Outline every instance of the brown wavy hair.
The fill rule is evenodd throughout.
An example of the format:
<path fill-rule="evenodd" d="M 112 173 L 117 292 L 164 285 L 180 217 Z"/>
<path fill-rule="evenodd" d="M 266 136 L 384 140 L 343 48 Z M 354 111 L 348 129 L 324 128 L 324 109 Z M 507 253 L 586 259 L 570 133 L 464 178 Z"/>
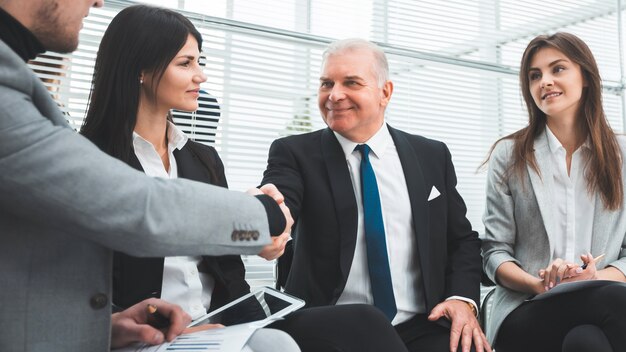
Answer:
<path fill-rule="evenodd" d="M 557 50 L 579 65 L 586 85 L 583 89 L 581 99 L 577 113 L 577 127 L 583 140 L 590 140 L 590 154 L 585 167 L 585 175 L 587 182 L 587 191 L 591 194 L 599 192 L 606 209 L 615 210 L 621 208 L 623 200 L 622 163 L 622 156 L 617 139 L 606 118 L 602 104 L 602 89 L 598 66 L 590 49 L 581 39 L 571 33 L 559 32 L 552 35 L 541 35 L 531 40 L 524 52 L 521 61 L 519 74 L 520 88 L 528 111 L 529 123 L 527 127 L 500 139 L 493 145 L 489 153 L 486 163 L 498 142 L 505 139 L 512 139 L 514 143 L 512 155 L 513 161 L 506 175 L 514 174 L 521 177 L 525 174 L 527 164 L 540 175 L 534 152 L 534 141 L 546 128 L 547 117 L 534 102 L 529 88 L 530 84 L 528 74 L 533 57 L 542 48 L 552 48 Z"/>

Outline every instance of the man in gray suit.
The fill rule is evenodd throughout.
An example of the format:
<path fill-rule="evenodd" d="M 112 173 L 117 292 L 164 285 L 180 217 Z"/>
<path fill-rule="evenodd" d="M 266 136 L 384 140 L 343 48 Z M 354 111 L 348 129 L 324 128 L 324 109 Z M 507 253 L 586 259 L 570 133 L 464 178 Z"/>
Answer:
<path fill-rule="evenodd" d="M 112 250 L 122 251 L 135 256 L 254 254 L 261 252 L 265 258 L 274 258 L 282 253 L 284 234 L 271 242 L 270 236 L 287 232 L 292 221 L 284 205 L 279 206 L 270 196 L 261 194 L 256 197 L 182 179 L 170 180 L 151 178 L 102 153 L 95 146 L 72 130 L 45 88 L 24 62 L 45 51 L 72 52 L 77 46 L 79 29 L 90 8 L 103 6 L 103 0 L 0 0 L 0 326 L 0 351 L 108 351 L 110 346 L 111 312 L 110 296 L 111 284 Z M 129 337 L 125 333 L 146 320 L 145 310 L 135 308 L 114 317 L 115 344 Z M 172 324 L 178 328 L 185 324 L 177 309 L 164 306 L 160 309 L 172 318 Z M 272 187 L 264 190 L 280 203 L 282 196 Z"/>

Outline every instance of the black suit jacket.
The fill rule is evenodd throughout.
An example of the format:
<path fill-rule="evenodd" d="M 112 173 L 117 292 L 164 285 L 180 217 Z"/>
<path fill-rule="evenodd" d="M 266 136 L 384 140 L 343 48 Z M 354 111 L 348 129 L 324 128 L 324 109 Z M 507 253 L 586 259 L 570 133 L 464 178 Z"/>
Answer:
<path fill-rule="evenodd" d="M 304 299 L 308 306 L 334 305 L 344 289 L 354 254 L 357 228 L 357 205 L 349 172 L 343 151 L 333 132 L 328 128 L 314 132 L 275 140 L 269 151 L 268 165 L 262 183 L 274 183 L 283 194 L 296 223 L 293 231 L 294 245 L 293 261 L 286 285 L 286 291 Z M 417 248 L 415 252 L 421 266 L 426 307 L 428 311 L 448 297 L 455 295 L 471 298 L 478 304 L 481 272 L 480 241 L 466 217 L 466 206 L 456 188 L 456 176 L 449 151 L 444 143 L 409 134 L 389 127 L 403 168 L 411 203 L 414 230 L 417 237 Z M 428 202 L 428 197 L 434 185 L 442 195 Z"/>
<path fill-rule="evenodd" d="M 114 258 L 113 295 L 113 302 L 120 307 L 125 308 L 150 297 L 160 297 L 162 286 L 164 258 L 137 258 L 115 251 Z M 212 296 L 210 310 L 213 310 L 249 292 L 250 288 L 245 279 L 245 268 L 240 256 L 236 255 L 220 256 L 219 257 L 205 256 L 198 268 L 200 272 L 208 273 L 215 278 L 215 288 Z M 189 140 L 182 149 L 173 152 L 177 163 L 178 177 L 227 187 L 227 183 L 222 162 L 214 148 Z M 138 170 L 143 171 L 139 161 L 133 152 L 129 164 Z"/>

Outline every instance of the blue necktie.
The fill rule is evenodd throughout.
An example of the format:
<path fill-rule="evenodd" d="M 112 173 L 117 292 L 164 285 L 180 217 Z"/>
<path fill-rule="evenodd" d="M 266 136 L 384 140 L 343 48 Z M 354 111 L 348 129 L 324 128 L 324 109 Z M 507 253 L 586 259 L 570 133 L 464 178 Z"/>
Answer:
<path fill-rule="evenodd" d="M 361 184 L 364 218 L 365 235 L 370 279 L 374 301 L 374 305 L 380 309 L 388 318 L 391 322 L 395 316 L 397 312 L 393 291 L 386 245 L 385 233 L 378 187 L 375 174 L 369 159 L 370 147 L 365 144 L 356 145 L 356 149 L 362 154 L 362 158 L 360 167 L 361 175 Z"/>

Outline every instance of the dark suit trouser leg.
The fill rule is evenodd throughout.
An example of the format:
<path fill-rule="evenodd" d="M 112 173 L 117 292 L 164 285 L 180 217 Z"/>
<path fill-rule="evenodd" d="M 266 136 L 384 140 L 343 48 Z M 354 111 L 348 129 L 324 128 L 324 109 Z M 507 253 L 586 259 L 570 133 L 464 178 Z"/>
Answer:
<path fill-rule="evenodd" d="M 568 334 L 574 330 L 580 334 L 585 334 L 587 339 L 595 339 L 602 341 L 603 336 L 599 334 L 597 329 L 585 328 L 585 324 L 598 327 L 612 347 L 612 351 L 626 351 L 626 287 L 624 283 L 611 282 L 603 286 L 585 289 L 553 296 L 545 299 L 526 302 L 509 314 L 502 324 L 499 331 L 495 346 L 498 352 L 537 351 L 544 351 L 548 352 L 562 351 L 565 343 L 565 347 L 572 348 L 572 341 L 566 341 L 577 336 Z M 611 349 L 600 349 L 601 343 L 590 350 L 594 352 L 611 351 Z"/>
<path fill-rule="evenodd" d="M 304 309 L 288 315 L 285 320 L 279 321 L 271 324 L 267 327 L 281 330 L 286 332 L 293 337 L 303 352 L 407 352 L 406 348 L 383 313 L 371 305 L 338 305 Z"/>
<path fill-rule="evenodd" d="M 395 326 L 396 330 L 410 352 L 446 352 L 450 351 L 450 329 L 427 319 L 428 314 L 419 314 L 409 320 Z M 458 352 L 462 350 L 459 342 Z M 474 352 L 474 346 L 472 346 L 471 351 Z"/>

